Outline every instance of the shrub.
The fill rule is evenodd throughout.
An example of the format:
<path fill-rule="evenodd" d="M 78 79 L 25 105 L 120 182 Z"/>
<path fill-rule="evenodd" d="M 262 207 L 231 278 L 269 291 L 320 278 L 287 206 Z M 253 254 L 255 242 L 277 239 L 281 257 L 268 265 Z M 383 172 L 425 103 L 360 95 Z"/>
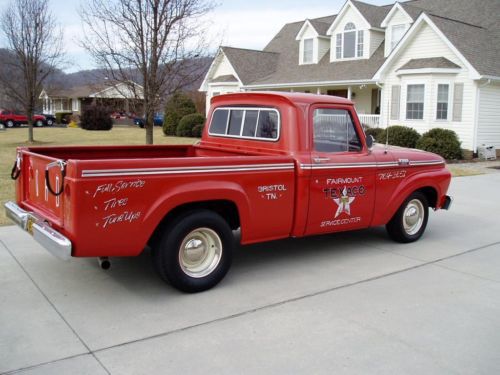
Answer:
<path fill-rule="evenodd" d="M 163 126 L 163 131 L 165 135 L 176 135 L 176 130 L 178 126 L 181 119 L 185 116 L 191 114 L 196 113 L 196 108 L 194 102 L 186 95 L 181 92 L 175 92 L 172 96 L 166 103 L 165 112 L 165 118 Z"/>
<path fill-rule="evenodd" d="M 194 126 L 192 132 L 192 136 L 197 138 L 201 138 L 203 132 L 204 126 L 204 124 L 198 124 Z"/>
<path fill-rule="evenodd" d="M 106 108 L 102 106 L 91 105 L 87 107 L 82 111 L 81 118 L 81 128 L 87 130 L 109 130 L 113 127 L 113 123 L 110 115 L 110 111 Z"/>
<path fill-rule="evenodd" d="M 457 135 L 454 131 L 440 128 L 435 128 L 425 133 L 417 143 L 416 147 L 423 150 L 435 153 L 448 160 L 461 159 L 462 155 L 461 145 Z"/>
<path fill-rule="evenodd" d="M 378 140 L 379 135 L 383 132 L 383 129 L 381 128 L 366 128 L 365 131 L 366 136 L 372 135 L 375 140 Z"/>
<path fill-rule="evenodd" d="M 396 125 L 397 126 L 391 126 L 381 131 L 376 139 L 380 143 L 386 143 L 387 133 L 388 131 L 388 143 L 391 145 L 404 147 L 415 148 L 417 142 L 420 138 L 420 134 L 414 129 L 409 127 Z"/>
<path fill-rule="evenodd" d="M 193 113 L 195 114 L 190 114 L 183 117 L 180 121 L 176 131 L 176 135 L 178 136 L 191 137 L 195 136 L 193 131 L 195 127 L 200 125 L 203 127 L 204 121 L 205 123 L 205 118 L 202 114 L 198 113 Z"/>
<path fill-rule="evenodd" d="M 67 124 L 71 121 L 69 119 L 72 114 L 72 112 L 57 112 L 55 115 L 57 125 L 58 124 Z"/>

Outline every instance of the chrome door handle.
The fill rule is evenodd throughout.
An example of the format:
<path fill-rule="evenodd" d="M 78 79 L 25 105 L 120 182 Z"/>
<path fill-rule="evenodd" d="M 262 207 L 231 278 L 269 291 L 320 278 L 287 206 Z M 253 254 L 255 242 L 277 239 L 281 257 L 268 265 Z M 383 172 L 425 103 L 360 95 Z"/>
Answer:
<path fill-rule="evenodd" d="M 314 157 L 313 160 L 315 163 L 321 163 L 330 161 L 330 158 L 326 157 Z"/>

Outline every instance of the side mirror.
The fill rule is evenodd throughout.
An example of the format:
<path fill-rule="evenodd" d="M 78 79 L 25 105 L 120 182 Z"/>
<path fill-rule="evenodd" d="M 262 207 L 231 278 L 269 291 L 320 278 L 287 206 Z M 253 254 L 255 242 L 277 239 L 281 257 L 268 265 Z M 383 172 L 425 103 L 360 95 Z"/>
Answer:
<path fill-rule="evenodd" d="M 372 135 L 368 135 L 367 137 L 366 135 L 366 142 L 368 149 L 371 149 L 373 145 L 375 142 L 374 137 Z"/>

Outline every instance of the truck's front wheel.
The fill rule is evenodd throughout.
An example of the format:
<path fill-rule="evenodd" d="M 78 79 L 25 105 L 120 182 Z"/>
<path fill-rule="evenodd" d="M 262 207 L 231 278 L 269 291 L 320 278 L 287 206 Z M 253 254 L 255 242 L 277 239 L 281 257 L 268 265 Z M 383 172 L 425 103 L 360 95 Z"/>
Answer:
<path fill-rule="evenodd" d="M 419 239 L 425 231 L 428 219 L 428 202 L 426 196 L 421 192 L 418 191 L 413 193 L 405 200 L 391 220 L 386 226 L 387 231 L 390 237 L 397 242 L 406 243 L 413 242 Z"/>
<path fill-rule="evenodd" d="M 156 269 L 162 278 L 178 289 L 183 291 L 192 293 L 206 290 L 214 286 L 224 278 L 231 264 L 234 241 L 231 229 L 227 223 L 220 215 L 208 210 L 200 210 L 187 213 L 177 218 L 167 229 L 153 255 Z"/>

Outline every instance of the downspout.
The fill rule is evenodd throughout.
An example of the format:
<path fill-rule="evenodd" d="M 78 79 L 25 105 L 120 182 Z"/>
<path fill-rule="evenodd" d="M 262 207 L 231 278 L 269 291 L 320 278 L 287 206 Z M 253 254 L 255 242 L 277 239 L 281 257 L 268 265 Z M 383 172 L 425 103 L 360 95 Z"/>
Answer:
<path fill-rule="evenodd" d="M 477 149 L 478 147 L 477 142 L 479 119 L 480 94 L 480 92 L 481 88 L 485 87 L 491 84 L 491 79 L 488 79 L 485 83 L 481 84 L 478 84 L 476 97 L 475 110 L 474 122 L 473 139 L 473 153 L 477 153 Z"/>

